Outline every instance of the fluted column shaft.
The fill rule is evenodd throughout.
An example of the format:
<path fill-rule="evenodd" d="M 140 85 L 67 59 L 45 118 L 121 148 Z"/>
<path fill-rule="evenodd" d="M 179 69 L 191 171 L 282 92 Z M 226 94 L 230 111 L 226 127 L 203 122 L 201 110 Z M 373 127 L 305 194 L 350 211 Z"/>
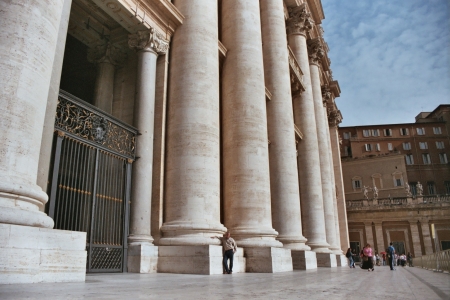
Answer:
<path fill-rule="evenodd" d="M 259 0 L 228 0 L 222 2 L 222 42 L 228 50 L 227 55 L 223 68 L 223 134 L 224 182 L 225 224 L 232 232 L 238 244 L 244 247 L 279 246 L 283 245 L 274 239 L 278 234 L 272 227 L 267 125 L 264 74 Z"/>
<path fill-rule="evenodd" d="M 370 222 L 365 222 L 364 225 L 366 236 L 366 245 L 368 243 L 370 244 L 373 249 L 374 247 L 374 241 L 372 227 L 372 223 Z M 365 244 L 363 245 L 364 247 L 365 245 Z"/>
<path fill-rule="evenodd" d="M 411 233 L 413 247 L 414 253 L 414 257 L 418 257 L 422 256 L 422 252 L 421 245 L 420 236 L 418 228 L 418 224 L 416 220 L 411 220 L 409 222 Z"/>
<path fill-rule="evenodd" d="M 178 28 L 173 37 L 171 53 L 168 110 L 166 178 L 165 185 L 165 222 L 161 228 L 163 236 L 159 241 L 159 245 L 186 245 L 219 244 L 218 239 L 211 239 L 210 236 L 223 233 L 226 229 L 220 222 L 220 140 L 219 95 L 218 20 L 217 1 L 203 0 L 177 0 L 173 3 L 185 17 L 183 25 Z"/>
<path fill-rule="evenodd" d="M 320 163 L 313 94 L 306 39 L 306 33 L 310 28 L 311 21 L 308 15 L 304 9 L 298 10 L 290 10 L 288 24 L 288 42 L 304 74 L 303 83 L 306 90 L 294 99 L 294 118 L 295 122 L 304 133 L 304 138 L 298 145 L 298 164 L 300 184 L 301 208 L 301 212 L 303 228 L 303 233 L 308 240 L 307 245 L 311 247 L 313 251 L 325 253 L 330 252 L 326 237 L 323 198 L 321 184 Z"/>
<path fill-rule="evenodd" d="M 431 235 L 429 222 L 425 220 L 424 222 L 421 222 L 422 235 L 423 239 L 425 253 L 421 254 L 424 255 L 426 255 L 434 253 L 433 252 L 433 244 L 434 242 Z"/>
<path fill-rule="evenodd" d="M 382 224 L 381 222 L 374 222 L 375 228 L 376 239 L 377 243 L 376 247 L 374 246 L 373 248 L 377 250 L 378 253 L 382 252 L 383 250 L 384 252 L 387 247 L 388 246 L 385 246 L 383 233 Z M 416 223 L 416 227 L 417 229 L 417 225 Z"/>
<path fill-rule="evenodd" d="M 130 212 L 130 235 L 128 239 L 130 245 L 145 243 L 152 243 L 153 239 L 151 235 L 151 207 L 153 160 L 154 113 L 155 109 L 156 64 L 157 58 L 159 53 L 165 53 L 168 47 L 168 43 L 160 38 L 154 30 L 153 28 L 148 31 L 140 31 L 135 34 L 129 36 L 129 45 L 137 50 L 138 62 L 137 66 L 136 97 L 134 112 L 134 125 L 140 131 L 136 141 L 136 155 L 138 158 L 133 165 L 133 179 Z"/>
<path fill-rule="evenodd" d="M 300 197 L 296 156 L 296 151 L 293 112 L 290 83 L 290 76 L 287 47 L 283 47 L 287 42 L 285 32 L 285 26 L 283 0 L 275 0 L 273 1 L 260 1 L 265 80 L 267 87 L 272 94 L 272 99 L 267 105 L 268 136 L 271 143 L 269 149 L 270 179 L 273 226 L 279 233 L 277 239 L 283 243 L 285 247 L 298 250 L 310 250 L 305 244 L 306 240 L 302 234 L 300 208 Z"/>
<path fill-rule="evenodd" d="M 52 219 L 38 210 L 47 202 L 48 197 L 36 183 L 40 148 L 47 100 L 58 36 L 58 30 L 63 10 L 63 1 L 25 1 L 12 0 L 0 2 L 0 69 L 0 100 L 1 104 L 0 109 L 0 160 L 0 223 L 39 227 L 52 228 L 54 224 Z"/>

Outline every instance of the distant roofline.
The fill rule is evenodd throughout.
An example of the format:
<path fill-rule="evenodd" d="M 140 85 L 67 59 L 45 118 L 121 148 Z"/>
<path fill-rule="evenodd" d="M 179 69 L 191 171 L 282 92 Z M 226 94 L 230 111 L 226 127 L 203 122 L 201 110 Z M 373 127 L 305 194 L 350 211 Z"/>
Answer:
<path fill-rule="evenodd" d="M 417 126 L 419 124 L 438 124 L 447 123 L 444 121 L 432 121 L 434 122 L 430 122 L 416 123 L 418 122 L 410 123 L 394 123 L 384 124 L 366 125 L 347 126 L 339 126 L 339 129 L 344 128 L 353 128 L 372 127 L 386 126 L 405 125 L 415 125 Z"/>
<path fill-rule="evenodd" d="M 450 104 L 441 104 L 438 106 L 431 112 L 429 114 L 427 117 L 428 119 L 428 116 L 432 115 L 434 113 L 438 110 L 444 107 L 446 107 L 450 108 Z"/>

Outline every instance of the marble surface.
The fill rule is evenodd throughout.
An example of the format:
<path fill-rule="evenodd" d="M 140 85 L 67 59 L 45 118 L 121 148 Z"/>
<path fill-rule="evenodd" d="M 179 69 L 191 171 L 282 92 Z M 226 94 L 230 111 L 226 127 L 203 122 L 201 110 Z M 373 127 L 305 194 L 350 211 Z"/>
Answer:
<path fill-rule="evenodd" d="M 229 299 L 299 299 L 361 299 L 369 297 L 371 299 L 450 299 L 450 279 L 449 274 L 438 273 L 418 268 L 402 268 L 392 271 L 387 267 L 376 267 L 374 272 L 368 272 L 359 268 L 351 269 L 347 267 L 331 268 L 319 268 L 314 270 L 287 272 L 273 274 L 241 273 L 230 275 L 214 275 L 210 276 L 198 275 L 163 274 L 105 274 L 87 275 L 85 283 L 37 284 L 0 285 L 0 299 L 77 299 Z"/>

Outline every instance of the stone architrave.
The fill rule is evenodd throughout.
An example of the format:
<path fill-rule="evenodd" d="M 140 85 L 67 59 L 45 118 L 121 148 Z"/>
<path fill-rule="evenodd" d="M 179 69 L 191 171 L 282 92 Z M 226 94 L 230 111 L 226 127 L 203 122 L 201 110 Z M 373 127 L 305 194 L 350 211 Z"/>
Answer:
<path fill-rule="evenodd" d="M 153 239 L 151 235 L 151 212 L 153 160 L 153 148 L 156 72 L 156 66 L 158 54 L 163 54 L 167 52 L 169 47 L 168 41 L 164 40 L 161 35 L 154 30 L 154 27 L 148 30 L 140 31 L 130 35 L 128 43 L 130 47 L 136 49 L 138 58 L 136 88 L 136 96 L 134 112 L 134 126 L 139 129 L 139 134 L 136 140 L 136 156 L 139 157 L 133 164 L 133 178 L 131 198 L 130 215 L 130 234 L 128 238 L 129 247 L 128 264 L 128 271 L 142 273 L 156 272 L 157 263 L 158 249 L 152 245 Z"/>
<path fill-rule="evenodd" d="M 86 233 L 57 230 L 53 230 L 54 223 L 52 219 L 40 211 L 48 200 L 47 194 L 36 184 L 38 171 L 39 155 L 53 65 L 58 41 L 58 32 L 64 9 L 64 1 L 23 1 L 13 0 L 0 2 L 0 26 L 2 30 L 0 37 L 0 87 L 0 100 L 2 104 L 0 110 L 0 194 L 0 268 L 0 283 L 21 283 L 75 281 L 84 281 L 86 266 Z"/>
<path fill-rule="evenodd" d="M 295 122 L 302 130 L 304 135 L 303 139 L 298 145 L 298 163 L 301 203 L 301 212 L 303 228 L 303 233 L 308 240 L 306 244 L 314 251 L 318 253 L 330 253 L 329 246 L 327 242 L 326 236 L 322 189 L 321 182 L 320 162 L 313 95 L 306 37 L 308 31 L 312 29 L 312 20 L 304 5 L 294 8 L 289 8 L 289 17 L 287 21 L 287 31 L 289 44 L 304 74 L 303 81 L 305 87 L 305 91 L 294 98 L 294 118 Z"/>
<path fill-rule="evenodd" d="M 328 124 L 325 115 L 326 106 L 323 102 L 321 85 L 320 84 L 320 68 L 321 60 L 324 55 L 324 51 L 321 43 L 319 39 L 314 39 L 312 40 L 308 40 L 307 47 L 308 45 L 309 65 L 314 105 L 319 155 L 322 193 L 323 197 L 323 203 L 325 219 L 326 237 L 327 241 L 330 245 L 330 249 L 336 254 L 341 254 L 341 250 L 337 243 L 336 238 L 335 215 L 332 189 L 334 181 L 331 175 L 331 165 L 329 153 L 331 152 L 328 135 L 327 136 Z"/>
<path fill-rule="evenodd" d="M 167 124 L 167 143 L 165 193 L 165 221 L 161 228 L 163 235 L 157 244 L 167 246 L 181 246 L 220 245 L 219 239 L 211 239 L 211 236 L 221 235 L 227 230 L 220 222 L 220 127 L 219 104 L 219 68 L 218 45 L 218 14 L 217 1 L 203 0 L 188 1 L 178 0 L 173 2 L 185 18 L 182 26 L 177 29 L 172 40 L 170 70 L 170 77 Z"/>
<path fill-rule="evenodd" d="M 94 105 L 105 112 L 110 114 L 112 113 L 113 97 L 114 82 L 115 66 L 120 65 L 126 58 L 126 54 L 117 47 L 108 42 L 100 41 L 97 45 L 89 49 L 88 54 L 88 61 L 97 65 L 97 74 L 94 92 Z"/>

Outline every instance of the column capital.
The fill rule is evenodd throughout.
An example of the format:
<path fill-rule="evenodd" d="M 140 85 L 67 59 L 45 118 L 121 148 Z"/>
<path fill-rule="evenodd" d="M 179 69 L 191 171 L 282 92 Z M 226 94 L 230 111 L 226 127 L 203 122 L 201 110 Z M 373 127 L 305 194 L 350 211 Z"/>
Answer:
<path fill-rule="evenodd" d="M 169 42 L 163 38 L 164 37 L 153 28 L 151 28 L 148 30 L 137 31 L 135 34 L 130 34 L 128 44 L 130 48 L 134 48 L 139 51 L 146 51 L 153 52 L 157 54 L 163 54 L 167 52 L 169 47 Z"/>
<path fill-rule="evenodd" d="M 311 13 L 307 12 L 305 5 L 293 8 L 288 8 L 289 17 L 286 22 L 287 35 L 294 34 L 298 34 L 302 35 L 306 37 L 307 33 L 312 29 L 314 22 L 311 17 Z"/>
<path fill-rule="evenodd" d="M 87 58 L 89 62 L 93 63 L 97 63 L 108 62 L 114 65 L 119 65 L 123 63 L 127 57 L 127 55 L 117 47 L 108 42 L 100 42 L 95 46 L 89 49 Z"/>
<path fill-rule="evenodd" d="M 339 125 L 342 121 L 342 116 L 340 110 L 335 109 L 331 110 L 331 108 L 328 112 L 328 117 L 329 127 L 335 127 Z"/>
<path fill-rule="evenodd" d="M 321 43 L 320 39 L 316 38 L 317 39 L 311 39 L 307 41 L 308 51 L 309 60 L 310 64 L 314 64 L 319 65 L 320 61 L 323 57 L 325 54 L 322 43 Z"/>

